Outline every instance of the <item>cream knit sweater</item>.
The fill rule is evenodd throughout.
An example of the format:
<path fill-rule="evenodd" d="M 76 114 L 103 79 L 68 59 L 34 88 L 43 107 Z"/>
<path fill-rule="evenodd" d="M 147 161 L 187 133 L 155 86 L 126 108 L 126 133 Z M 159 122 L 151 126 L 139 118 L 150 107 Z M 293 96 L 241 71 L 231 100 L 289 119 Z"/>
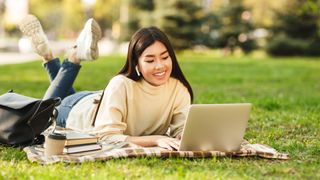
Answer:
<path fill-rule="evenodd" d="M 120 141 L 124 141 L 127 136 L 162 135 L 169 133 L 170 137 L 175 137 L 181 134 L 190 104 L 190 96 L 186 87 L 179 81 L 171 77 L 166 84 L 159 86 L 153 86 L 144 80 L 134 81 L 122 75 L 118 75 L 111 79 L 105 91 L 104 97 L 101 103 L 94 126 L 91 126 L 96 108 L 98 104 L 93 104 L 93 100 L 99 98 L 100 92 L 86 97 L 79 101 L 72 109 L 67 120 L 66 127 L 77 130 L 89 132 L 97 135 L 102 139 L 106 139 Z"/>

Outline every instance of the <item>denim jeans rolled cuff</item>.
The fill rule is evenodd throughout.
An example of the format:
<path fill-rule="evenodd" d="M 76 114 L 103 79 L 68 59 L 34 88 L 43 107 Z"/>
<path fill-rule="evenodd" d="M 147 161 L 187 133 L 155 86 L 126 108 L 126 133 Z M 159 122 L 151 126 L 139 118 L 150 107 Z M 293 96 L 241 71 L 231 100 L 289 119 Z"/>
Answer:
<path fill-rule="evenodd" d="M 58 113 L 57 121 L 57 125 L 61 127 L 66 127 L 66 122 L 70 112 L 73 107 L 83 98 L 88 95 L 95 93 L 95 91 L 80 91 L 82 92 L 78 92 L 67 97 L 62 100 L 61 104 L 57 107 Z"/>
<path fill-rule="evenodd" d="M 75 93 L 74 88 L 73 90 L 72 86 L 76 78 L 81 67 L 79 64 L 75 64 L 70 62 L 66 59 L 67 60 L 64 60 L 60 67 L 58 72 L 51 83 L 45 94 L 44 99 L 46 99 L 54 97 L 59 97 L 63 99 L 68 96 Z M 54 68 L 57 62 L 52 62 L 54 63 L 47 63 L 48 72 L 51 71 L 51 68 Z"/>
<path fill-rule="evenodd" d="M 57 74 L 61 66 L 60 61 L 60 59 L 59 58 L 55 58 L 49 61 L 50 62 L 43 63 L 43 66 L 46 70 L 48 74 L 50 81 L 51 82 L 53 81 Z"/>

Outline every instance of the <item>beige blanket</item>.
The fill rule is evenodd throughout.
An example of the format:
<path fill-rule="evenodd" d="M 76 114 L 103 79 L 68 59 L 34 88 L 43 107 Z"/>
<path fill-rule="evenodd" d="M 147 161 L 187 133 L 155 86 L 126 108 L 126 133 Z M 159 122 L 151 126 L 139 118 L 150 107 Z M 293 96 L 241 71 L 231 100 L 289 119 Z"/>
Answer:
<path fill-rule="evenodd" d="M 150 157 L 169 158 L 173 157 L 192 158 L 203 158 L 223 156 L 236 157 L 242 157 L 255 156 L 272 159 L 280 159 L 284 160 L 289 159 L 289 155 L 284 153 L 280 153 L 274 149 L 266 145 L 258 144 L 251 144 L 246 141 L 242 142 L 240 150 L 236 152 L 230 152 L 228 153 L 216 151 L 170 151 L 159 147 L 147 148 L 140 147 L 127 142 L 101 142 L 102 146 L 102 150 L 83 153 L 58 155 L 48 157 L 44 155 L 44 150 L 42 146 L 31 146 L 24 148 L 28 158 L 32 162 L 37 162 L 41 164 L 50 164 L 59 162 L 72 163 L 80 163 L 88 161 L 106 161 L 112 159 L 124 158 L 145 157 Z"/>

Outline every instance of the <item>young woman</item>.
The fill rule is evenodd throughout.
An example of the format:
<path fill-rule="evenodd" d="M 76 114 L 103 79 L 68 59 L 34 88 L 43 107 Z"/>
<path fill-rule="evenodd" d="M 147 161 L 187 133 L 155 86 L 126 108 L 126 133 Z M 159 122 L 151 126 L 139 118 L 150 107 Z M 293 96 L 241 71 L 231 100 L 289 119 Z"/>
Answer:
<path fill-rule="evenodd" d="M 44 61 L 44 66 L 48 73 L 51 83 L 44 97 L 44 98 L 59 97 L 63 99 L 61 104 L 58 108 L 58 125 L 76 130 L 89 132 L 98 135 L 102 140 L 107 139 L 113 141 L 128 141 L 145 147 L 158 146 L 169 149 L 178 149 L 179 142 L 189 106 L 193 98 L 192 88 L 184 76 L 180 68 L 172 47 L 166 35 L 155 27 L 143 28 L 137 31 L 132 37 L 129 46 L 126 63 L 117 75 L 112 78 L 103 92 L 99 91 L 95 92 L 84 91 L 75 93 L 72 87 L 72 85 L 80 69 L 80 62 L 84 60 L 92 60 L 98 58 L 98 48 L 97 43 L 101 36 L 101 32 L 97 23 L 93 19 L 88 20 L 84 28 L 79 36 L 75 47 L 67 59 L 60 65 L 59 59 L 54 59 L 49 47 L 47 39 L 38 20 L 33 16 L 29 15 L 23 21 L 20 27 L 25 36 L 30 37 L 37 53 L 43 57 Z"/>

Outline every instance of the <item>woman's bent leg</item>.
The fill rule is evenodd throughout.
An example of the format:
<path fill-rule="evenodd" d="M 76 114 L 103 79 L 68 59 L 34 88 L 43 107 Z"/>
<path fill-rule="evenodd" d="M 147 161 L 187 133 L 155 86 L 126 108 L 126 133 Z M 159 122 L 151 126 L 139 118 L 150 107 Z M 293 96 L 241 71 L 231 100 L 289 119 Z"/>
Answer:
<path fill-rule="evenodd" d="M 76 78 L 81 67 L 81 65 L 72 63 L 67 60 L 65 60 L 62 64 L 60 68 L 47 90 L 44 96 L 44 99 L 46 99 L 54 97 L 59 97 L 62 99 L 66 98 L 65 97 L 74 93 L 74 91 L 72 88 L 72 86 Z M 54 62 L 52 66 L 56 66 L 57 66 L 57 62 Z M 52 73 L 54 73 L 54 69 L 55 67 L 52 69 Z M 50 73 L 49 71 L 47 72 Z M 51 76 L 50 74 L 48 75 Z"/>
<path fill-rule="evenodd" d="M 61 66 L 59 58 L 56 58 L 52 59 L 52 60 L 48 62 L 43 64 L 43 66 L 46 70 L 48 74 L 50 82 L 52 82 L 55 78 L 58 73 L 59 70 Z"/>
<path fill-rule="evenodd" d="M 50 82 L 51 83 L 55 78 L 59 71 L 61 66 L 59 58 L 55 58 L 51 60 L 43 64 L 43 65 L 46 70 L 47 71 Z M 75 91 L 72 87 L 68 90 L 70 91 L 66 94 L 70 94 L 68 95 L 75 93 Z"/>

